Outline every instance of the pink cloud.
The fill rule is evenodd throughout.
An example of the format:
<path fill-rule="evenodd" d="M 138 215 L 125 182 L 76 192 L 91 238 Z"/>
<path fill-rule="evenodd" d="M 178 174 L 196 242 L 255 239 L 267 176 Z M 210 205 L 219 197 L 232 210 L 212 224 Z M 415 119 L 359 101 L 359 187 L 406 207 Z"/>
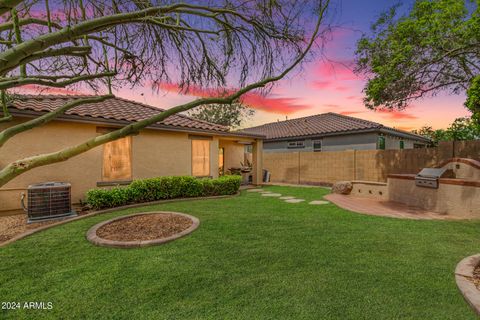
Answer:
<path fill-rule="evenodd" d="M 379 109 L 375 111 L 375 112 L 385 116 L 383 117 L 392 120 L 413 120 L 418 119 L 418 117 L 411 113 L 404 111 L 406 110 L 401 111 L 395 110 L 381 109 Z"/>
<path fill-rule="evenodd" d="M 344 92 L 349 90 L 350 88 L 346 86 L 342 85 L 338 85 L 339 81 L 315 81 L 310 84 L 314 89 L 326 90 L 340 92 Z"/>
<path fill-rule="evenodd" d="M 358 100 L 362 99 L 361 97 L 350 95 L 352 96 L 347 96 L 346 99 L 349 100 L 355 100 L 359 99 Z"/>
<path fill-rule="evenodd" d="M 343 111 L 339 112 L 339 114 L 344 115 L 351 115 L 360 114 L 364 112 L 362 111 L 357 111 L 350 110 L 346 111 Z"/>
<path fill-rule="evenodd" d="M 399 126 L 395 127 L 396 129 L 406 131 L 411 131 L 415 128 L 413 127 L 402 126 Z"/>
<path fill-rule="evenodd" d="M 356 76 L 353 71 L 354 62 L 350 60 L 345 60 L 341 61 L 320 61 L 315 68 L 315 74 L 323 79 L 350 80 L 359 80 L 359 77 Z"/>
<path fill-rule="evenodd" d="M 267 97 L 257 93 L 251 92 L 243 95 L 241 102 L 255 109 L 273 113 L 290 114 L 299 111 L 309 109 L 311 108 L 311 106 L 299 103 L 299 98 L 281 97 L 277 98 Z M 165 91 L 200 97 L 221 97 L 234 92 L 234 89 L 220 89 L 204 88 L 197 86 L 191 86 L 186 90 L 182 90 L 178 85 L 169 83 L 160 83 L 159 88 Z"/>
<path fill-rule="evenodd" d="M 336 91 L 342 92 L 350 90 L 349 89 L 349 88 L 345 86 L 337 86 L 333 89 Z"/>
<path fill-rule="evenodd" d="M 332 82 L 328 81 L 315 81 L 311 83 L 311 86 L 316 89 L 325 89 L 331 86 Z"/>

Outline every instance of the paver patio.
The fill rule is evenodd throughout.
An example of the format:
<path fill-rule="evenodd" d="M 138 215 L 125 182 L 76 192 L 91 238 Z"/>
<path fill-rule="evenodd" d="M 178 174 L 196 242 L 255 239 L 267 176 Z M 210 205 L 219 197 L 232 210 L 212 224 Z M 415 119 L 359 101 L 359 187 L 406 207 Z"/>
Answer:
<path fill-rule="evenodd" d="M 359 213 L 378 216 L 382 216 L 398 218 L 417 219 L 436 219 L 440 220 L 455 219 L 454 217 L 443 215 L 418 208 L 419 207 L 408 206 L 404 204 L 388 201 L 384 201 L 368 198 L 356 197 L 347 195 L 335 194 L 327 194 L 324 198 L 344 209 Z"/>

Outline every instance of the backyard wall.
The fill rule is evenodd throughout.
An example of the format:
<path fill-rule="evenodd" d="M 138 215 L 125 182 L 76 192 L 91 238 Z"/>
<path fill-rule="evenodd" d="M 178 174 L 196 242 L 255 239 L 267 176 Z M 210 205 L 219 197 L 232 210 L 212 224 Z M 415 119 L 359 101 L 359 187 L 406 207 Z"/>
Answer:
<path fill-rule="evenodd" d="M 263 167 L 271 172 L 271 182 L 277 182 L 297 184 L 328 184 L 344 180 L 360 180 L 386 182 L 388 174 L 401 173 L 418 173 L 423 167 L 434 167 L 453 157 L 480 159 L 480 140 L 470 141 L 442 142 L 437 148 L 408 149 L 400 150 L 353 150 L 328 152 L 263 152 Z"/>

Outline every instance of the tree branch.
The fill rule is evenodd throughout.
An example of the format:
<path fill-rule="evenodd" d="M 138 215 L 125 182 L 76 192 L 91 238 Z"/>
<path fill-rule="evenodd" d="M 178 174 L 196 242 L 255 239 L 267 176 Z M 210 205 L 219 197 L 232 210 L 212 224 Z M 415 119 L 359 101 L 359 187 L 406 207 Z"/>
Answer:
<path fill-rule="evenodd" d="M 24 26 L 32 24 L 40 25 L 49 27 L 49 25 L 48 21 L 36 18 L 26 18 L 24 19 L 19 19 L 18 24 L 20 26 Z M 11 30 L 15 27 L 13 21 L 10 21 L 0 24 L 0 32 Z M 51 26 L 56 28 L 57 29 L 62 29 L 62 26 L 57 23 L 53 22 L 51 22 Z"/>
<path fill-rule="evenodd" d="M 21 174 L 36 167 L 64 161 L 98 146 L 138 132 L 144 128 L 159 122 L 170 116 L 180 112 L 189 110 L 200 105 L 221 104 L 229 104 L 238 99 L 243 95 L 252 90 L 265 87 L 268 84 L 279 80 L 283 78 L 303 60 L 310 50 L 316 40 L 325 11 L 328 6 L 329 0 L 327 0 L 326 5 L 320 8 L 318 20 L 313 34 L 307 46 L 292 64 L 279 74 L 248 85 L 241 89 L 224 97 L 203 98 L 181 105 L 171 108 L 147 119 L 142 120 L 128 125 L 122 128 L 100 136 L 95 137 L 83 143 L 52 153 L 25 158 L 9 164 L 0 171 L 0 187 L 20 174 Z"/>
<path fill-rule="evenodd" d="M 8 12 L 22 2 L 22 0 L 0 0 L 0 15 L 4 14 L 4 13 Z"/>
<path fill-rule="evenodd" d="M 13 118 L 11 114 L 9 112 L 6 99 L 6 93 L 3 89 L 0 93 L 0 103 L 2 104 L 3 116 L 4 117 L 0 118 L 0 123 L 7 122 L 11 121 Z"/>
<path fill-rule="evenodd" d="M 90 75 L 83 75 L 72 77 L 67 80 L 60 81 L 52 80 L 46 80 L 43 78 L 36 78 L 35 76 L 31 76 L 26 78 L 18 78 L 11 80 L 4 81 L 0 81 L 0 90 L 2 90 L 30 84 L 33 84 L 45 86 L 58 88 L 65 87 L 69 85 L 83 81 L 93 80 L 102 78 L 115 76 L 117 72 L 107 72 L 103 73 Z"/>

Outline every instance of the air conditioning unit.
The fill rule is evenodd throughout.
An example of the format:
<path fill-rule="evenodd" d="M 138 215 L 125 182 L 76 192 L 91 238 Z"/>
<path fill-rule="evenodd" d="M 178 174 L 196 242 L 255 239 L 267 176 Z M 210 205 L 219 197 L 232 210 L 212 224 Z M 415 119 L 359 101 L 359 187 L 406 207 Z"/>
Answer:
<path fill-rule="evenodd" d="M 28 196 L 28 207 L 25 207 L 24 202 L 24 193 L 22 196 L 22 205 L 28 216 L 28 223 L 33 222 L 76 215 L 75 211 L 72 210 L 71 205 L 71 186 L 69 183 L 59 182 L 46 182 L 28 186 L 27 190 Z"/>

